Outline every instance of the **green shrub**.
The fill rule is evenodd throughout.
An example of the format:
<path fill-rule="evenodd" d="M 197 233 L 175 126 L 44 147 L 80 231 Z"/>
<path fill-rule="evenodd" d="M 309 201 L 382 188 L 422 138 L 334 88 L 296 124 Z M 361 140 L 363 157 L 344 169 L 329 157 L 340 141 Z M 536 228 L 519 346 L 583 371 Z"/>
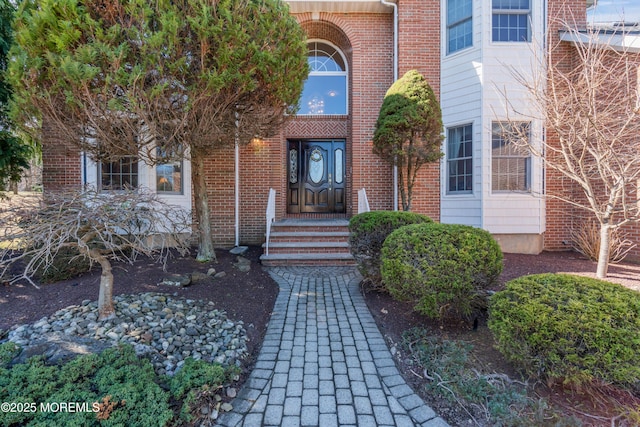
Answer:
<path fill-rule="evenodd" d="M 0 367 L 6 367 L 13 359 L 16 356 L 20 353 L 20 347 L 16 344 L 8 341 L 0 344 Z"/>
<path fill-rule="evenodd" d="M 384 285 L 395 299 L 413 302 L 415 311 L 437 319 L 445 314 L 470 315 L 478 298 L 483 298 L 483 291 L 495 283 L 502 270 L 502 253 L 497 243 L 489 233 L 483 230 L 468 226 L 434 223 L 425 223 L 405 226 L 391 233 L 384 243 L 382 251 L 382 265 L 381 272 Z"/>
<path fill-rule="evenodd" d="M 53 259 L 53 262 L 46 270 L 40 269 L 36 272 L 36 278 L 43 283 L 53 283 L 77 277 L 91 270 L 91 264 L 88 258 L 82 256 L 76 248 L 72 247 L 65 247 L 60 250 Z"/>
<path fill-rule="evenodd" d="M 207 391 L 215 391 L 227 384 L 240 372 L 237 366 L 226 367 L 188 358 L 180 371 L 172 378 L 156 375 L 149 360 L 137 357 L 132 347 L 127 345 L 117 348 L 107 349 L 99 355 L 91 354 L 78 357 L 62 366 L 47 366 L 42 357 L 33 357 L 23 364 L 17 364 L 9 368 L 0 367 L 0 402 L 35 402 L 38 406 L 38 412 L 16 412 L 3 414 L 0 418 L 0 426 L 49 426 L 53 425 L 76 426 L 123 426 L 127 425 L 146 426 L 175 425 L 190 421 L 194 413 L 200 415 L 198 406 L 203 395 L 212 395 Z M 40 411 L 40 405 L 57 404 L 61 402 L 80 402 L 89 405 L 89 411 L 71 412 Z M 92 411 L 94 401 L 100 405 L 98 413 Z M 9 353 L 12 349 L 3 344 L 0 350 Z"/>
<path fill-rule="evenodd" d="M 201 387 L 204 385 L 216 386 L 220 386 L 226 383 L 229 379 L 229 375 L 226 369 L 218 364 L 213 364 L 200 360 L 195 360 L 192 358 L 187 358 L 182 368 L 171 379 L 169 383 L 171 394 L 176 398 L 182 398 L 190 390 Z"/>
<path fill-rule="evenodd" d="M 183 404 L 179 415 L 181 419 L 187 422 L 192 422 L 194 418 L 194 414 L 199 415 L 198 400 L 198 396 L 209 395 L 230 382 L 231 378 L 239 373 L 239 369 L 234 365 L 226 368 L 218 364 L 213 364 L 200 360 L 196 360 L 192 358 L 187 358 L 183 366 L 173 377 L 169 382 L 169 388 L 172 396 L 177 399 L 182 399 Z"/>
<path fill-rule="evenodd" d="M 522 277 L 508 282 L 505 289 L 491 297 L 489 327 L 495 336 L 499 350 L 510 360 L 522 368 L 532 377 L 543 378 L 550 382 L 562 382 L 568 385 L 576 386 L 596 380 L 612 383 L 640 392 L 640 293 L 605 281 L 565 274 L 543 274 Z"/>
<path fill-rule="evenodd" d="M 120 348 L 108 349 L 99 355 L 80 356 L 63 366 L 46 366 L 42 357 L 30 358 L 26 363 L 14 365 L 9 369 L 0 369 L 0 402 L 34 402 L 38 405 L 55 404 L 62 402 L 83 402 L 89 405 L 96 401 L 103 405 L 98 414 L 93 412 L 56 412 L 38 411 L 34 413 L 8 413 L 0 419 L 0 426 L 26 425 L 37 426 L 63 425 L 68 426 L 115 425 L 166 425 L 175 417 L 169 405 L 169 394 L 162 389 L 158 383 L 161 379 L 156 376 L 150 362 L 146 359 L 137 357 L 131 346 L 124 346 Z M 99 423 L 97 414 L 105 418 Z"/>
<path fill-rule="evenodd" d="M 398 211 L 370 211 L 353 216 L 349 223 L 350 236 L 349 238 L 350 250 L 358 265 L 359 270 L 363 277 L 374 289 L 382 288 L 380 271 L 381 261 L 381 251 L 384 241 L 391 232 L 405 225 L 432 222 L 429 217 L 417 213 Z"/>

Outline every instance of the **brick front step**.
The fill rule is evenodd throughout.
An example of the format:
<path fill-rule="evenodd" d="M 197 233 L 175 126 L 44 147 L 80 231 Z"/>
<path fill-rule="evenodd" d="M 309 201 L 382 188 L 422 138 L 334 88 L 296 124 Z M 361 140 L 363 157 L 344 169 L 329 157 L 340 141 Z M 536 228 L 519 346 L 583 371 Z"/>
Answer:
<path fill-rule="evenodd" d="M 323 242 L 348 241 L 349 233 L 340 231 L 336 232 L 325 232 L 321 231 L 311 232 L 300 232 L 279 231 L 271 233 L 270 243 L 270 247 L 277 242 L 306 242 L 310 241 L 317 242 Z"/>
<path fill-rule="evenodd" d="M 294 242 L 270 242 L 269 247 L 269 254 L 276 253 L 349 253 L 349 246 L 347 242 L 322 241 L 318 242 L 306 241 L 298 241 Z"/>
<path fill-rule="evenodd" d="M 297 266 L 312 265 L 355 265 L 354 260 L 349 251 L 348 238 L 349 238 L 348 221 L 343 219 L 286 219 L 273 224 L 269 244 L 269 254 L 262 254 L 261 259 L 264 266 L 276 266 L 293 265 Z M 266 250 L 266 244 L 262 247 Z"/>
<path fill-rule="evenodd" d="M 337 266 L 355 265 L 355 261 L 351 255 L 352 254 L 294 254 L 290 253 L 284 254 L 273 254 L 271 253 L 268 255 L 263 254 L 260 258 L 264 266 L 314 266 L 318 265 Z"/>

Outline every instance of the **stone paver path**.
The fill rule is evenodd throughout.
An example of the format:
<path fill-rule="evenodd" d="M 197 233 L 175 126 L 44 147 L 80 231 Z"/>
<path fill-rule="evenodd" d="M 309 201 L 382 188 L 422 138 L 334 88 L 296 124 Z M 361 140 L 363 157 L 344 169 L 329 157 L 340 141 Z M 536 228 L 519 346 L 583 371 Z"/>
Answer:
<path fill-rule="evenodd" d="M 390 352 L 359 290 L 358 284 L 361 278 L 356 269 L 351 267 L 281 267 L 271 269 L 270 273 L 280 286 L 280 290 L 257 363 L 248 380 L 232 404 L 234 410 L 219 416 L 218 425 L 227 426 L 413 426 L 436 427 L 448 425 L 407 385 L 395 366 Z"/>

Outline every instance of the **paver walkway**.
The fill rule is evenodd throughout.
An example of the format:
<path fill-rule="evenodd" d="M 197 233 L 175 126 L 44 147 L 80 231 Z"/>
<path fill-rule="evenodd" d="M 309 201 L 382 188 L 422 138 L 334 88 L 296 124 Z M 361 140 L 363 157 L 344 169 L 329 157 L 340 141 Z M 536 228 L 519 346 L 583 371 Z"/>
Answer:
<path fill-rule="evenodd" d="M 218 425 L 227 426 L 412 426 L 439 427 L 448 425 L 406 384 L 395 365 L 390 352 L 357 286 L 361 277 L 354 267 L 279 267 L 270 269 L 270 274 L 279 285 L 280 290 L 257 363 L 249 378 L 232 404 L 234 409 L 219 418 Z"/>

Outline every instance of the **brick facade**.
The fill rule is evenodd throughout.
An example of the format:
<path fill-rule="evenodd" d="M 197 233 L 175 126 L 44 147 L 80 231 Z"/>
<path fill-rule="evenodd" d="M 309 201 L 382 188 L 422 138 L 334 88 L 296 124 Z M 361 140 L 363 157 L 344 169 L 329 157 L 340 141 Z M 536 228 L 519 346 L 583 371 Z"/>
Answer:
<path fill-rule="evenodd" d="M 545 245 L 545 250 L 566 250 L 570 248 L 573 230 L 579 229 L 585 222 L 594 220 L 593 213 L 577 208 L 557 198 L 564 197 L 574 199 L 582 197 L 582 190 L 576 183 L 553 170 L 546 169 L 546 193 L 552 197 L 547 198 Z M 559 17 L 560 20 L 550 20 L 549 45 L 555 47 L 552 53 L 552 62 L 566 73 L 580 64 L 580 59 L 576 50 L 573 45 L 567 42 L 559 42 L 558 32 L 562 27 L 564 22 L 577 28 L 584 28 L 586 24 L 586 16 L 579 11 L 584 11 L 584 2 L 580 0 L 573 0 L 561 3 L 550 2 L 549 13 L 551 17 Z M 627 238 L 638 245 L 629 254 L 629 259 L 640 260 L 640 223 L 628 224 L 622 229 Z M 547 131 L 547 140 L 550 145 L 557 144 L 558 138 L 553 132 Z M 632 55 L 626 54 L 627 59 L 635 62 L 640 65 L 640 55 Z M 636 76 L 632 81 L 638 80 Z"/>
<path fill-rule="evenodd" d="M 269 139 L 243 144 L 240 150 L 240 239 L 242 244 L 261 244 L 264 240 L 266 207 L 269 188 L 277 189 L 276 219 L 287 218 L 287 141 L 291 139 L 343 139 L 346 143 L 346 217 L 356 214 L 358 190 L 365 187 L 372 210 L 393 208 L 392 167 L 373 153 L 372 138 L 377 117 L 386 91 L 393 82 L 393 15 L 391 7 L 388 13 L 347 13 L 311 12 L 294 15 L 310 39 L 324 40 L 339 48 L 346 58 L 348 71 L 349 109 L 346 116 L 300 116 L 290 119 L 279 133 Z M 399 61 L 398 77 L 415 68 L 424 75 L 439 99 L 441 64 L 441 0 L 397 0 L 399 32 L 398 37 Z M 233 147 L 219 150 L 205 161 L 212 223 L 217 247 L 234 245 L 234 151 Z M 79 152 L 65 146 L 63 139 L 45 121 L 43 155 L 45 190 L 81 185 L 82 180 L 82 165 Z M 581 216 L 565 203 L 548 198 L 546 208 L 545 249 L 554 250 L 569 249 L 570 231 Z M 440 164 L 423 166 L 414 188 L 413 210 L 427 215 L 436 220 L 440 220 Z M 548 0 L 549 16 L 560 16 L 566 21 L 580 26 L 585 24 L 584 0 Z M 554 194 L 564 191 L 576 191 L 574 184 L 548 168 L 545 177 L 547 193 Z M 575 52 L 569 43 L 561 43 L 554 52 L 554 61 L 562 62 L 566 67 L 574 66 Z M 556 45 L 559 23 L 550 19 L 550 45 Z M 627 227 L 631 237 L 640 242 L 640 226 Z M 547 140 L 552 141 L 557 137 L 549 132 Z M 640 259 L 640 247 L 632 254 Z"/>
<path fill-rule="evenodd" d="M 340 49 L 347 59 L 349 90 L 349 114 L 345 116 L 299 116 L 289 121 L 277 136 L 243 147 L 241 151 L 241 239 L 243 243 L 261 243 L 264 238 L 265 211 L 269 187 L 277 190 L 277 218 L 286 217 L 287 166 L 286 161 L 286 142 L 290 139 L 342 139 L 346 141 L 347 216 L 354 214 L 357 207 L 357 191 L 365 187 L 372 210 L 393 208 L 392 167 L 373 153 L 372 138 L 376 120 L 386 91 L 393 82 L 393 13 L 304 13 L 295 16 L 310 39 L 326 40 Z M 439 0 L 402 0 L 399 5 L 399 22 L 401 30 L 399 37 L 399 74 L 415 68 L 424 74 L 438 96 L 440 77 Z M 226 149 L 207 160 L 212 222 L 220 245 L 230 245 L 233 241 L 233 149 Z M 414 193 L 413 210 L 439 220 L 439 166 L 435 164 L 425 166 L 418 179 Z M 424 26 L 425 19 L 434 24 Z"/>
<path fill-rule="evenodd" d="M 66 140 L 62 133 L 57 129 L 47 120 L 43 120 L 42 133 L 43 137 L 42 152 L 42 165 L 43 187 L 44 192 L 70 188 L 78 188 L 82 182 L 82 168 L 80 151 L 64 141 Z"/>

